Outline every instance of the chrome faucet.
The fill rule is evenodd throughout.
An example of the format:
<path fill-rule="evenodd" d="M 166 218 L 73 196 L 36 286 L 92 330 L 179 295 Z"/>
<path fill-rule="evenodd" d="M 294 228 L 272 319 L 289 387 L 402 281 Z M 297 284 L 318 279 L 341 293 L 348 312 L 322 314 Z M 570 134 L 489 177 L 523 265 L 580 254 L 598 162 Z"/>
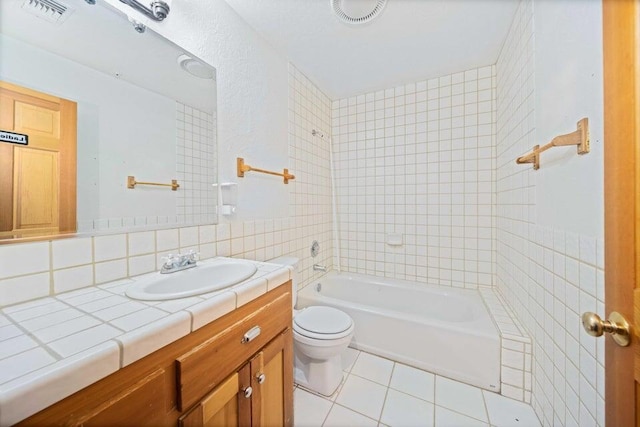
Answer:
<path fill-rule="evenodd" d="M 322 265 L 316 264 L 313 265 L 313 270 L 316 271 L 320 271 L 325 272 L 327 271 L 327 267 Z"/>
<path fill-rule="evenodd" d="M 199 258 L 199 254 L 192 250 L 191 250 L 186 254 L 170 254 L 166 257 L 161 258 L 165 261 L 161 269 L 160 274 L 167 274 L 172 273 L 190 268 L 195 267 Z"/>

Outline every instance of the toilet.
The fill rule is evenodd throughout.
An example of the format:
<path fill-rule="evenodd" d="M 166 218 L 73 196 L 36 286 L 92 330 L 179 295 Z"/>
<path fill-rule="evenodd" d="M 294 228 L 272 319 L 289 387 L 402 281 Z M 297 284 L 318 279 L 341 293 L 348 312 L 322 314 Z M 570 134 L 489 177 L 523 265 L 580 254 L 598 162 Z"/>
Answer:
<path fill-rule="evenodd" d="M 299 259 L 294 257 L 280 257 L 267 262 L 287 266 L 291 266 L 294 270 L 292 286 L 294 352 L 294 380 L 298 385 L 326 396 L 332 395 L 340 384 L 343 377 L 341 361 L 341 355 L 348 346 L 353 336 L 354 330 L 354 322 L 349 315 L 335 308 L 323 306 L 312 306 L 296 311 L 298 277 L 297 270 Z"/>

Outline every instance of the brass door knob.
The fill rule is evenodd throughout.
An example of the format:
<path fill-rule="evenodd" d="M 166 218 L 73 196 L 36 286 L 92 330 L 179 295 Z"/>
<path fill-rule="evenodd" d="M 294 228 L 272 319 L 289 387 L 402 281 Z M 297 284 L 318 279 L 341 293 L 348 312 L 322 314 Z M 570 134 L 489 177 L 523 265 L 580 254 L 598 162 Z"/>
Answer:
<path fill-rule="evenodd" d="M 598 315 L 592 312 L 585 312 L 582 316 L 582 323 L 585 330 L 589 335 L 596 337 L 602 336 L 605 333 L 609 333 L 617 344 L 624 347 L 629 345 L 630 341 L 630 329 L 629 324 L 626 320 L 620 313 L 616 312 L 611 313 L 608 320 L 603 321 Z"/>

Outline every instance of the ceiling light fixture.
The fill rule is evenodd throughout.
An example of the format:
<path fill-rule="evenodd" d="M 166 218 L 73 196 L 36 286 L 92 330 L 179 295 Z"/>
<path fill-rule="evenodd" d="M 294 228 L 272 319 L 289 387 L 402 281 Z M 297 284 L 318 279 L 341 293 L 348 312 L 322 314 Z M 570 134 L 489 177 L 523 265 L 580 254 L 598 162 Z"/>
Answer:
<path fill-rule="evenodd" d="M 214 79 L 214 73 L 213 68 L 209 66 L 198 60 L 186 54 L 181 54 L 177 59 L 178 64 L 183 70 L 196 77 L 203 79 Z"/>

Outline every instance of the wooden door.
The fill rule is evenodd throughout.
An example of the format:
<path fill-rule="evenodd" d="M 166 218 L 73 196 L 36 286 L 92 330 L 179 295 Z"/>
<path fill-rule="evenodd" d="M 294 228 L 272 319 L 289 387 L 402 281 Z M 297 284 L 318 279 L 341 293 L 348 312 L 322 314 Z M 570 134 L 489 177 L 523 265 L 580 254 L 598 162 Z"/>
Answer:
<path fill-rule="evenodd" d="M 250 365 L 246 364 L 239 371 L 234 373 L 225 380 L 185 415 L 179 419 L 179 426 L 184 427 L 228 427 L 249 426 L 251 422 L 251 393 L 244 394 L 250 382 Z"/>
<path fill-rule="evenodd" d="M 0 130 L 28 135 L 28 146 L 0 142 L 0 235 L 18 236 L 76 231 L 76 103 L 5 82 L 0 82 Z"/>
<path fill-rule="evenodd" d="M 605 397 L 606 425 L 614 427 L 640 426 L 640 346 L 638 336 L 640 329 L 640 283 L 637 278 L 640 268 L 640 82 L 638 61 L 640 56 L 639 30 L 640 9 L 638 0 L 603 0 L 604 98 L 605 198 L 605 308 L 607 317 L 613 310 L 621 313 L 632 325 L 631 343 L 630 347 L 620 347 L 607 336 L 605 348 Z"/>
<path fill-rule="evenodd" d="M 269 344 L 251 360 L 251 379 L 253 391 L 251 419 L 253 426 L 274 427 L 293 426 L 292 410 L 293 404 L 292 398 L 293 386 L 292 332 L 288 329 Z"/>

